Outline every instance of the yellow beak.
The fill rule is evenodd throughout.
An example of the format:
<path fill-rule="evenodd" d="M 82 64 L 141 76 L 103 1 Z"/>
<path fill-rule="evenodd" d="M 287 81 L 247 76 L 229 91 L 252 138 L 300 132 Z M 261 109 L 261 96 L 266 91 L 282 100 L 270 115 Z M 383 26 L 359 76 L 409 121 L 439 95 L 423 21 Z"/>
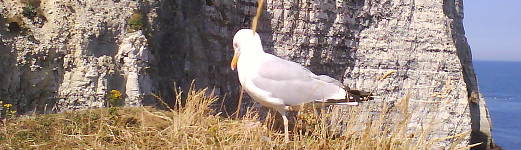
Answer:
<path fill-rule="evenodd" d="M 231 62 L 231 65 L 230 66 L 232 70 L 235 70 L 237 66 L 238 58 L 238 54 L 239 53 L 235 52 L 233 58 Z"/>

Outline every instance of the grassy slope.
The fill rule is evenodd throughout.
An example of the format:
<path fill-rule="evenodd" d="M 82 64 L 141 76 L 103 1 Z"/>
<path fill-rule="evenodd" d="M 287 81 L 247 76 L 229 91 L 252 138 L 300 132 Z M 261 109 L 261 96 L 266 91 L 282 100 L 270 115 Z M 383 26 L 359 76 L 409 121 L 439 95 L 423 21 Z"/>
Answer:
<path fill-rule="evenodd" d="M 57 114 L 26 116 L 9 120 L 4 124 L 0 126 L 0 149 L 70 149 L 83 148 L 106 149 L 239 149 L 424 149 L 436 144 L 437 140 L 428 140 L 422 136 L 428 134 L 425 130 L 414 133 L 404 133 L 407 117 L 396 125 L 386 126 L 381 122 L 387 115 L 382 114 L 377 119 L 366 124 L 367 126 L 360 130 L 349 130 L 341 134 L 332 134 L 331 127 L 327 121 L 332 115 L 323 115 L 319 117 L 313 113 L 302 113 L 297 116 L 298 120 L 292 134 L 292 142 L 285 144 L 281 132 L 275 129 L 271 129 L 273 122 L 267 121 L 263 123 L 259 123 L 256 113 L 250 112 L 241 119 L 224 118 L 214 114 L 209 107 L 216 99 L 204 95 L 205 91 L 190 91 L 184 107 L 169 111 L 164 111 L 145 107 L 123 108 L 111 108 L 95 109 Z M 353 123 L 361 118 L 356 118 L 349 121 Z M 410 135 L 421 135 L 414 138 Z"/>

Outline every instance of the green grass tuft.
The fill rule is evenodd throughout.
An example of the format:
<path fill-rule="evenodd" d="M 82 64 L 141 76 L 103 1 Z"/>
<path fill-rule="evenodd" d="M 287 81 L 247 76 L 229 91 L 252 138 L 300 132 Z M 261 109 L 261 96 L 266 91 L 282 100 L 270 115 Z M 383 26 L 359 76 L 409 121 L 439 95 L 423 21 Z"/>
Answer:
<path fill-rule="evenodd" d="M 127 23 L 129 26 L 129 32 L 133 32 L 138 31 L 143 29 L 145 24 L 144 23 L 144 19 L 143 15 L 139 12 L 138 11 L 134 11 L 134 12 L 130 17 L 127 22 Z"/>
<path fill-rule="evenodd" d="M 25 7 L 21 8 L 23 9 L 22 14 L 24 16 L 30 19 L 32 19 L 36 17 L 37 15 L 37 10 L 36 10 L 37 8 L 31 4 L 29 2 Z"/>

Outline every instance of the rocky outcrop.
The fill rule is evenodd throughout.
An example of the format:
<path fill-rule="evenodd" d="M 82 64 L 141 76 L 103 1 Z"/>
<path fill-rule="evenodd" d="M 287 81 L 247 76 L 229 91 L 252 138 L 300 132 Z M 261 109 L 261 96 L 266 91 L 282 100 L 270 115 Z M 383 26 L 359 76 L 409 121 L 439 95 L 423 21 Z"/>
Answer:
<path fill-rule="evenodd" d="M 127 20 L 141 4 L 129 1 L 72 1 L 32 0 L 22 1 L 14 0 L 0 1 L 2 46 L 1 51 L 3 59 L 1 81 L 1 98 L 8 102 L 16 104 L 20 112 L 35 111 L 62 111 L 105 106 L 105 96 L 108 90 L 114 89 L 126 91 L 127 105 L 143 105 L 143 93 L 153 91 L 150 79 L 146 72 L 146 68 L 149 68 L 150 55 L 148 43 L 142 32 L 128 33 L 128 27 Z"/>
<path fill-rule="evenodd" d="M 172 103 L 173 88 L 180 87 L 187 89 L 195 79 L 198 87 L 209 87 L 214 89 L 215 94 L 226 97 L 227 109 L 232 110 L 236 105 L 235 101 L 239 90 L 236 74 L 229 69 L 229 61 L 232 55 L 231 41 L 235 31 L 249 27 L 256 8 L 256 0 L 222 1 L 218 0 L 130 1 L 109 0 L 99 1 L 74 1 L 32 0 L 22 1 L 6 0 L 0 2 L 1 23 L 0 38 L 0 98 L 15 104 L 21 112 L 36 111 L 61 111 L 105 106 L 105 96 L 108 90 L 116 89 L 125 92 L 125 104 L 129 106 L 152 105 L 156 102 L 149 95 L 155 93 L 161 95 L 167 103 Z M 315 1 L 310 0 L 294 1 L 280 1 L 268 0 L 258 30 L 267 51 L 305 65 L 317 74 L 326 74 L 340 80 L 349 87 L 373 92 L 391 105 L 406 95 L 410 95 L 409 111 L 412 115 L 409 127 L 421 127 L 435 120 L 436 133 L 431 138 L 448 136 L 472 130 L 472 135 L 467 138 L 468 143 L 483 142 L 481 149 L 491 145 L 489 117 L 483 98 L 479 96 L 476 78 L 473 70 L 470 49 L 466 41 L 462 24 L 463 12 L 462 0 L 407 0 L 403 1 L 391 0 Z M 129 18 L 136 13 L 144 16 L 142 31 L 133 32 Z M 388 78 L 377 78 L 388 73 Z M 29 10 L 28 5 L 34 6 L 34 11 Z"/>
<path fill-rule="evenodd" d="M 409 94 L 411 98 L 409 110 L 412 115 L 409 127 L 414 128 L 425 128 L 429 126 L 438 131 L 430 137 L 437 138 L 445 137 L 472 130 L 472 134 L 467 140 L 471 143 L 483 142 L 481 149 L 492 143 L 490 139 L 490 121 L 483 98 L 479 97 L 476 78 L 472 66 L 471 53 L 465 38 L 462 22 L 463 16 L 462 1 L 421 1 L 417 0 L 405 1 L 379 0 L 381 1 L 342 1 L 330 2 L 302 1 L 298 3 L 291 3 L 280 1 L 269 1 L 267 5 L 266 21 L 271 21 L 270 25 L 259 30 L 269 37 L 265 42 L 267 47 L 273 49 L 275 54 L 306 65 L 315 73 L 326 74 L 343 80 L 344 84 L 352 88 L 371 91 L 378 95 L 391 104 Z M 393 73 L 385 79 L 378 78 L 387 73 Z M 448 145 L 438 145 L 443 148 Z"/>

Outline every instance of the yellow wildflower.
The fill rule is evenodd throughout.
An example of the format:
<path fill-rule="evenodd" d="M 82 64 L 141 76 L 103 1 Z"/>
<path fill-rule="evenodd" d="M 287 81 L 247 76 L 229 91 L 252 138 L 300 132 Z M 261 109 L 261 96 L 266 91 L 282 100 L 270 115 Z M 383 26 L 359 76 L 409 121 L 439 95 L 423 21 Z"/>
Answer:
<path fill-rule="evenodd" d="M 111 90 L 110 92 L 111 96 L 110 94 L 111 98 L 116 99 L 120 99 L 122 95 L 120 91 L 116 90 Z"/>
<path fill-rule="evenodd" d="M 12 107 L 12 104 L 4 104 L 5 109 L 6 108 L 8 108 Z"/>

